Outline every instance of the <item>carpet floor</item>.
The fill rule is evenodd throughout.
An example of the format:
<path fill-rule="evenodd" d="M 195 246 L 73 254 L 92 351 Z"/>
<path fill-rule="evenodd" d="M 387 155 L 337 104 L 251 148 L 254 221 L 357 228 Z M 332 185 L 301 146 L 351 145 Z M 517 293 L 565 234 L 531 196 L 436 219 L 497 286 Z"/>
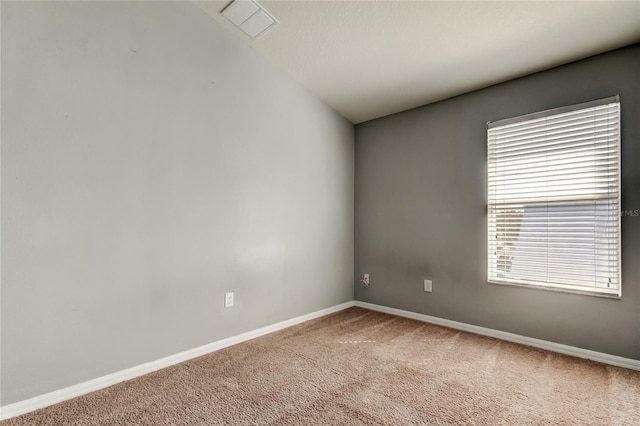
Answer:
<path fill-rule="evenodd" d="M 610 366 L 355 307 L 234 346 L 92 393 L 0 423 L 4 426 L 34 425 L 522 425 L 640 425 L 640 372 Z"/>

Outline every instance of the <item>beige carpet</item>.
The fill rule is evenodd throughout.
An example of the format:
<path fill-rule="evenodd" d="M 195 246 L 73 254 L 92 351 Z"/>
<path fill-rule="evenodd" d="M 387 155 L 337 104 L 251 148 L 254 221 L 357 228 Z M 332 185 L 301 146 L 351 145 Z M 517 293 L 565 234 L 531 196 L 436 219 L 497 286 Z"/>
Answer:
<path fill-rule="evenodd" d="M 232 347 L 96 392 L 4 422 L 0 425 L 406 425 L 640 425 L 640 372 L 617 368 L 359 308 L 346 310 Z"/>

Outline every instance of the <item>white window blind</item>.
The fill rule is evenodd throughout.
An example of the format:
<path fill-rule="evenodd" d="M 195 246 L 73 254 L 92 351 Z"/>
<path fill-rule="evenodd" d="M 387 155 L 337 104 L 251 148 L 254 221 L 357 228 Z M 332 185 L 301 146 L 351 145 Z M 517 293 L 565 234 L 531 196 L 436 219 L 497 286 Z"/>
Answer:
<path fill-rule="evenodd" d="M 618 96 L 587 103 L 500 121 L 488 124 L 488 278 L 490 282 L 539 286 L 583 292 L 620 296 L 620 105 Z"/>

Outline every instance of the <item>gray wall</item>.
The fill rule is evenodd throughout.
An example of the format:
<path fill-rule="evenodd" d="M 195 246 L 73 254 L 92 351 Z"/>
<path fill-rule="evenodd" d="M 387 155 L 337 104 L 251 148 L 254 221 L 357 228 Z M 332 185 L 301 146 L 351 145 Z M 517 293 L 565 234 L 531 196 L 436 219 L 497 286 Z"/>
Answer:
<path fill-rule="evenodd" d="M 353 126 L 225 31 L 199 9 L 187 3 L 3 3 L 2 8 L 2 345 L 1 392 L 4 405 L 353 299 Z M 222 309 L 224 291 L 235 291 L 236 307 Z"/>
<path fill-rule="evenodd" d="M 356 284 L 355 299 L 640 360 L 640 217 L 624 217 L 622 224 L 623 295 L 621 300 L 489 284 L 486 280 L 487 261 L 486 244 L 486 122 L 620 94 L 622 113 L 622 193 L 624 209 L 640 209 L 640 45 L 616 51 L 440 102 L 372 121 L 356 126 L 356 260 L 355 269 L 356 281 L 364 273 L 371 273 L 371 287 L 366 289 Z M 422 292 L 423 278 L 433 278 L 433 293 Z"/>

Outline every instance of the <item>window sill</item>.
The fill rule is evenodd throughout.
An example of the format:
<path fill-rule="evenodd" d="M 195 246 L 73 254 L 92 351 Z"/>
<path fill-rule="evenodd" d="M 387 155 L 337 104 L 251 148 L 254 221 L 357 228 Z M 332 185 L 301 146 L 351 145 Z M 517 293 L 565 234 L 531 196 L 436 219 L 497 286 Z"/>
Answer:
<path fill-rule="evenodd" d="M 532 284 L 520 283 L 512 282 L 490 281 L 488 279 L 487 283 L 489 284 L 503 286 L 521 287 L 528 288 L 538 290 L 574 294 L 579 295 L 600 297 L 608 299 L 621 300 L 621 294 L 602 293 L 600 292 L 582 290 L 563 288 L 559 287 L 547 286 Z"/>

